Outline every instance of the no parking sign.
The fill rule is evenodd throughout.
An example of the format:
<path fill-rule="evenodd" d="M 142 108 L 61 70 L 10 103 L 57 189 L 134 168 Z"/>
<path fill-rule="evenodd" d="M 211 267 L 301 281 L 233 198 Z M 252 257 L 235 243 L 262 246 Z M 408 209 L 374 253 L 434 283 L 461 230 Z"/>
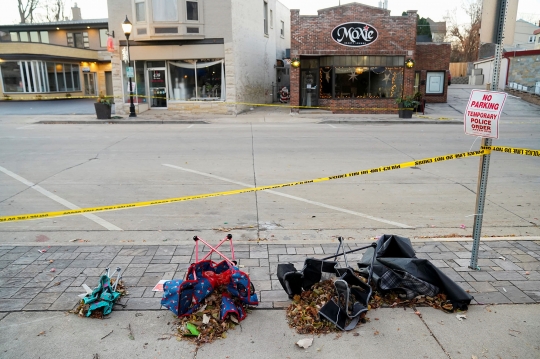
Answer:
<path fill-rule="evenodd" d="M 507 95 L 506 93 L 480 90 L 472 90 L 468 104 L 464 116 L 464 122 L 465 134 L 487 138 L 499 138 L 499 120 Z"/>

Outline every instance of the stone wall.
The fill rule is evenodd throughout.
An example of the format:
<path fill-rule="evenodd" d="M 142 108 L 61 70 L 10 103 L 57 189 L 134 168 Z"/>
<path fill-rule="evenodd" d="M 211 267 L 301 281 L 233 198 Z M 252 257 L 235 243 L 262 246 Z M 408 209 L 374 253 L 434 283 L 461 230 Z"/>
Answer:
<path fill-rule="evenodd" d="M 513 82 L 529 87 L 530 86 L 535 86 L 535 83 L 540 81 L 540 54 L 536 55 L 515 57 L 510 59 L 510 67 L 508 79 L 508 83 Z"/>

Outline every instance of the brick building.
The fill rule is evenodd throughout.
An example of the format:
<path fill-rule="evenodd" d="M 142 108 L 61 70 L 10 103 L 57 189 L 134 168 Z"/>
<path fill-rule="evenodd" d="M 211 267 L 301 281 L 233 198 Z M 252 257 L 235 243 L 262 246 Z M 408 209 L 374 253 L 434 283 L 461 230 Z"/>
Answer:
<path fill-rule="evenodd" d="M 349 113 L 395 113 L 397 106 L 395 102 L 396 98 L 421 92 L 426 102 L 446 102 L 451 45 L 447 43 L 417 43 L 416 34 L 417 11 L 408 11 L 406 16 L 390 16 L 389 10 L 356 3 L 350 3 L 345 5 L 319 10 L 316 16 L 301 16 L 299 10 L 291 10 L 291 60 L 299 60 L 300 66 L 291 70 L 291 106 L 328 107 L 334 112 Z M 413 65 L 410 69 L 405 63 L 413 59 Z"/>

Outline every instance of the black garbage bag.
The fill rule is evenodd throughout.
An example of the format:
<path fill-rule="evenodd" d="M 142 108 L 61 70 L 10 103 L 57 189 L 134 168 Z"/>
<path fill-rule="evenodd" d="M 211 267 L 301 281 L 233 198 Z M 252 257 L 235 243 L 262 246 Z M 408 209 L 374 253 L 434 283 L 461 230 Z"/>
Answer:
<path fill-rule="evenodd" d="M 405 289 L 406 297 L 423 294 L 433 296 L 434 292 L 446 294 L 454 309 L 466 310 L 472 299 L 470 295 L 428 260 L 417 258 L 411 243 L 410 239 L 395 235 L 383 235 L 378 239 L 376 248 L 368 248 L 358 265 L 361 271 L 367 271 L 371 265 L 373 256 L 375 250 L 375 259 L 373 265 L 373 280 L 378 290 Z M 395 287 L 391 288 L 393 282 Z"/>

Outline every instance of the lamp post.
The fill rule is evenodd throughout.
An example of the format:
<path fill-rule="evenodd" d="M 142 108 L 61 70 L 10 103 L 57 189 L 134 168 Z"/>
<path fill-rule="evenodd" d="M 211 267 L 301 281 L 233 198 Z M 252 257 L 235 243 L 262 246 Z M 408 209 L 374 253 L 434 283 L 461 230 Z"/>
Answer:
<path fill-rule="evenodd" d="M 132 29 L 132 24 L 128 19 L 127 14 L 125 20 L 122 24 L 122 28 L 124 33 L 126 37 L 127 50 L 128 58 L 128 67 L 130 66 L 130 62 L 129 41 L 129 37 L 131 33 Z M 135 107 L 133 101 L 133 86 L 131 74 L 134 71 L 130 71 L 129 81 L 130 93 L 130 112 L 129 117 L 137 117 L 135 111 Z"/>

